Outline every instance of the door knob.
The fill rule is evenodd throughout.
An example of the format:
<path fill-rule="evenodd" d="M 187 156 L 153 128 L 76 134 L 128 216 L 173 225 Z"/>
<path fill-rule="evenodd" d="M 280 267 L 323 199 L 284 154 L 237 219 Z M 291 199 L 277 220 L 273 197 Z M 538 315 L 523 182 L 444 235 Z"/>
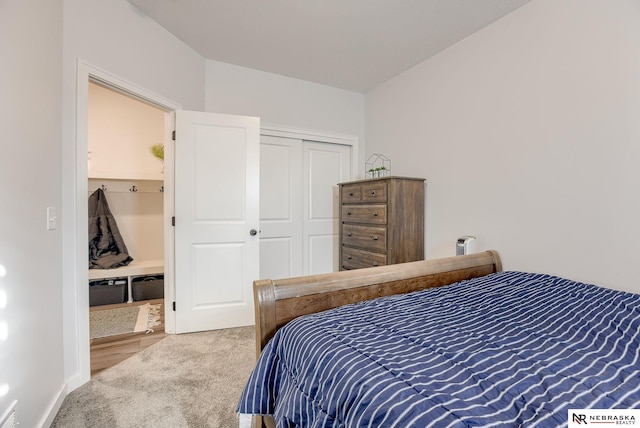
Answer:
<path fill-rule="evenodd" d="M 256 229 L 251 229 L 250 231 L 250 235 L 252 236 L 256 236 L 258 232 L 257 231 Z"/>

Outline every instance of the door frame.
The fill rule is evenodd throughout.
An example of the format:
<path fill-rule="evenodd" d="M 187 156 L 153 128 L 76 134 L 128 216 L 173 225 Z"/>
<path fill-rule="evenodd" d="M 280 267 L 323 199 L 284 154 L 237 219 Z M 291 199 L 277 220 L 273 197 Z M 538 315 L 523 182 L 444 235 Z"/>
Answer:
<path fill-rule="evenodd" d="M 75 255 L 74 259 L 75 271 L 75 295 L 77 303 L 75 320 L 76 325 L 72 327 L 77 330 L 75 351 L 78 370 L 77 381 L 69 384 L 71 390 L 87 382 L 90 378 L 89 300 L 87 263 L 88 257 L 88 143 L 88 92 L 89 82 L 97 83 L 122 94 L 150 104 L 165 111 L 165 148 L 171 141 L 171 133 L 174 129 L 175 111 L 181 109 L 181 105 L 149 90 L 97 67 L 81 59 L 77 59 L 76 92 L 76 130 L 75 141 L 76 165 L 74 179 L 76 193 L 75 204 Z M 173 150 L 166 150 L 164 165 L 164 226 L 165 290 L 168 299 L 172 299 L 174 291 L 173 280 L 173 236 L 170 219 L 173 214 L 174 198 L 173 163 Z M 165 309 L 165 330 L 172 333 L 175 323 L 172 311 L 167 317 L 168 309 L 166 304 Z M 65 326 L 65 331 L 73 328 Z"/>
<path fill-rule="evenodd" d="M 359 150 L 358 136 L 330 132 L 296 128 L 272 124 L 261 124 L 260 135 L 299 139 L 305 141 L 311 141 L 323 143 L 331 143 L 345 145 L 351 147 L 351 169 L 352 173 L 351 179 L 356 179 L 359 170 L 358 166 L 359 162 L 358 154 Z"/>

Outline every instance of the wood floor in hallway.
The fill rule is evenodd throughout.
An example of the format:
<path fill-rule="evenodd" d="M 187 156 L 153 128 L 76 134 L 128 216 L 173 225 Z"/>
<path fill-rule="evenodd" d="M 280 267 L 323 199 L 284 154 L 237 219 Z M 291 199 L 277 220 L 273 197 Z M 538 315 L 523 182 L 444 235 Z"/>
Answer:
<path fill-rule="evenodd" d="M 135 302 L 91 307 L 89 311 L 95 311 L 135 305 L 142 305 L 147 303 L 154 304 L 161 304 L 160 313 L 160 325 L 154 327 L 153 332 L 147 333 L 143 332 L 118 335 L 94 339 L 90 341 L 91 374 L 92 377 L 103 370 L 113 366 L 152 345 L 166 336 L 164 324 L 164 299 L 157 299 Z"/>

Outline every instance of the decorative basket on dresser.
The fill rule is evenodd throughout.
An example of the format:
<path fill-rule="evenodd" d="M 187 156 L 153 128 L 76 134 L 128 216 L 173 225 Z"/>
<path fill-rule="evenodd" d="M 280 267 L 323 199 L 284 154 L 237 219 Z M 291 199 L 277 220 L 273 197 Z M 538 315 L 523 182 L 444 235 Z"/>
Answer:
<path fill-rule="evenodd" d="M 339 183 L 340 201 L 340 270 L 345 270 L 401 263 L 424 259 L 424 178 L 386 177 L 377 179 L 370 179 L 343 183 Z"/>

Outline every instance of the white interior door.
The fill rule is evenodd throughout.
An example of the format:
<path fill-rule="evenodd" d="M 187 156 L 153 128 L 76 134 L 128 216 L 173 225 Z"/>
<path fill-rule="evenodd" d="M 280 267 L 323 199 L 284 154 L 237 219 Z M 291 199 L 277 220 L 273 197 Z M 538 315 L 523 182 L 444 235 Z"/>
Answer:
<path fill-rule="evenodd" d="M 302 139 L 267 136 L 261 136 L 260 153 L 260 277 L 274 279 L 291 277 L 303 275 L 302 250 Z"/>
<path fill-rule="evenodd" d="M 338 183 L 351 180 L 351 147 L 339 144 L 331 144 L 305 141 L 303 146 L 303 256 L 304 264 L 303 269 L 306 274 L 311 275 L 339 271 L 338 253 L 339 238 L 338 223 L 338 214 L 339 204 Z"/>
<path fill-rule="evenodd" d="M 259 239 L 257 232 L 259 225 L 259 118 L 184 111 L 176 111 L 175 173 L 175 271 L 176 333 L 182 333 L 254 324 L 252 282 L 259 277 Z"/>

